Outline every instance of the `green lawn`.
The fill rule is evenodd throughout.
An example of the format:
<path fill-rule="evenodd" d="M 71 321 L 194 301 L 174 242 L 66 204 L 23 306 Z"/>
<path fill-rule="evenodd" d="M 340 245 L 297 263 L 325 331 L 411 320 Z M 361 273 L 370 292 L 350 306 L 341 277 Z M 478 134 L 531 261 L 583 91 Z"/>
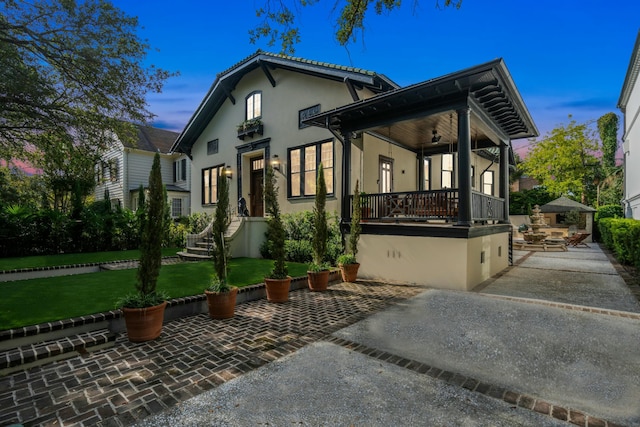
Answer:
<path fill-rule="evenodd" d="M 96 313 L 114 309 L 116 300 L 124 295 L 135 291 L 136 269 L 107 271 L 96 273 L 0 283 L 0 330 L 13 328 Z M 190 262 L 163 266 L 158 281 L 158 290 L 164 290 L 173 298 L 202 294 L 213 272 L 213 262 Z M 229 262 L 229 281 L 232 285 L 240 287 L 263 282 L 263 278 L 271 270 L 273 262 L 265 259 L 237 258 Z M 307 265 L 298 263 L 288 263 L 290 275 L 294 277 L 306 275 Z"/>
<path fill-rule="evenodd" d="M 139 259 L 140 255 L 139 250 L 128 250 L 126 251 L 94 252 L 90 253 L 65 254 L 7 258 L 0 258 L 0 271 L 18 269 L 68 265 L 115 261 L 120 260 L 126 260 Z M 173 256 L 182 249 L 174 248 L 163 248 L 162 251 L 163 256 Z"/>

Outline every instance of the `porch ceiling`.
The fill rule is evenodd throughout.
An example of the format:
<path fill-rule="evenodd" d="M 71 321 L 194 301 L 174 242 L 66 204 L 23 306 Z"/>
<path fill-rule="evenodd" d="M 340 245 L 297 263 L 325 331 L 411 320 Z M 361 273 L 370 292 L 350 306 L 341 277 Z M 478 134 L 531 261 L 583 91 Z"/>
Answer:
<path fill-rule="evenodd" d="M 307 124 L 331 129 L 339 133 L 365 131 L 405 146 L 415 151 L 434 152 L 449 151 L 457 142 L 457 109 L 469 106 L 471 111 L 471 135 L 472 149 L 498 145 L 500 141 L 538 136 L 538 130 L 521 98 L 503 61 L 500 59 L 458 72 L 403 88 L 391 91 L 314 116 L 306 120 Z M 432 143 L 434 128 L 441 137 L 437 144 Z"/>

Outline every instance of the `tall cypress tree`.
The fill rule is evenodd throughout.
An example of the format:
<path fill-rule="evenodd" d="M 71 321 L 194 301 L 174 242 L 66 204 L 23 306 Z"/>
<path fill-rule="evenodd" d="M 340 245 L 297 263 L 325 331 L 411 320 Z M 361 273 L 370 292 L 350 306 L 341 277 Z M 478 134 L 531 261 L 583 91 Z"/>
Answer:
<path fill-rule="evenodd" d="M 319 163 L 318 170 L 314 211 L 314 225 L 313 254 L 313 263 L 320 267 L 323 263 L 327 250 L 328 230 L 326 209 L 325 208 L 327 192 L 322 163 Z"/>
<path fill-rule="evenodd" d="M 225 241 L 224 236 L 230 223 L 229 206 L 229 184 L 225 175 L 219 175 L 217 179 L 218 197 L 212 229 L 212 235 L 214 246 L 212 254 L 213 255 L 214 269 L 219 280 L 225 285 L 227 276 L 227 260 L 229 251 Z"/>
<path fill-rule="evenodd" d="M 136 287 L 141 297 L 151 296 L 155 293 L 156 287 L 161 265 L 161 250 L 165 200 L 161 175 L 160 156 L 156 152 L 153 162 L 149 178 L 149 189 L 148 200 L 145 207 L 145 218 L 143 222 L 141 233 L 141 242 L 140 249 L 141 253 L 139 266 L 137 274 L 138 281 Z"/>

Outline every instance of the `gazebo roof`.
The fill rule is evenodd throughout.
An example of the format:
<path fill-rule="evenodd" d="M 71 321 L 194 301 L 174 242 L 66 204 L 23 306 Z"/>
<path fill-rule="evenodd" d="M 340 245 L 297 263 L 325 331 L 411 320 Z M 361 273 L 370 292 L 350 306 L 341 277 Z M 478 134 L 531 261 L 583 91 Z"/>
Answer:
<path fill-rule="evenodd" d="M 562 196 L 540 207 L 541 212 L 546 213 L 563 213 L 572 211 L 585 212 L 594 212 L 597 210 L 578 202 L 572 200 L 564 196 Z"/>

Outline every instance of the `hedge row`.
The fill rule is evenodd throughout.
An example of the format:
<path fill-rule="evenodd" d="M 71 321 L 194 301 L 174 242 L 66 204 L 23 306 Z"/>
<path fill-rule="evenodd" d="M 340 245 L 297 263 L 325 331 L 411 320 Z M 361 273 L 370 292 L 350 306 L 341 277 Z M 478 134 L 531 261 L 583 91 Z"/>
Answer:
<path fill-rule="evenodd" d="M 628 264 L 640 268 L 640 221 L 633 219 L 611 218 L 601 218 L 598 222 L 598 228 L 602 241 L 608 248 L 614 252 L 618 261 L 623 264 Z"/>

